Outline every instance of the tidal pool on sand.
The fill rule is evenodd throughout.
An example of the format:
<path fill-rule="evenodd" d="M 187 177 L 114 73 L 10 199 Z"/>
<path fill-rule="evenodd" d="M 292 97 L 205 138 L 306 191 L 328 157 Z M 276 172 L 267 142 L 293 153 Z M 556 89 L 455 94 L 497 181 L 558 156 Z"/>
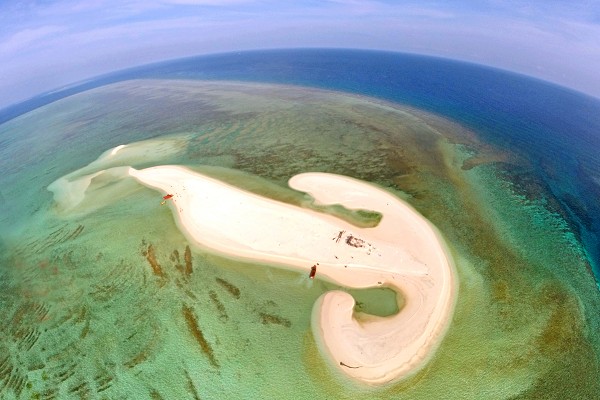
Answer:
<path fill-rule="evenodd" d="M 598 324 L 598 296 L 581 247 L 559 217 L 536 202 L 514 192 L 509 180 L 496 169 L 497 162 L 515 159 L 453 123 L 419 111 L 356 96 L 287 86 L 187 81 L 138 80 L 115 84 L 68 97 L 0 125 L 3 207 L 0 249 L 1 305 L 5 321 L 0 328 L 0 393 L 3 398 L 309 398 L 486 398 L 539 397 L 556 391 L 564 397 L 592 397 L 598 393 L 598 338 L 588 332 Z M 425 369 L 398 384 L 378 389 L 361 387 L 332 374 L 319 356 L 310 329 L 310 312 L 316 299 L 333 285 L 297 273 L 227 259 L 190 245 L 178 229 L 168 208 L 160 206 L 160 194 L 133 181 L 92 180 L 87 198 L 70 214 L 57 207 L 47 186 L 55 180 L 90 163 L 108 148 L 139 141 L 140 157 L 126 163 L 138 169 L 162 164 L 181 164 L 244 189 L 285 202 L 308 206 L 307 197 L 286 187 L 290 176 L 309 171 L 337 173 L 378 184 L 410 203 L 443 233 L 455 259 L 460 286 L 455 315 L 445 339 Z M 362 296 L 365 302 L 382 300 L 371 293 Z M 364 309 L 379 309 L 360 301 Z"/>

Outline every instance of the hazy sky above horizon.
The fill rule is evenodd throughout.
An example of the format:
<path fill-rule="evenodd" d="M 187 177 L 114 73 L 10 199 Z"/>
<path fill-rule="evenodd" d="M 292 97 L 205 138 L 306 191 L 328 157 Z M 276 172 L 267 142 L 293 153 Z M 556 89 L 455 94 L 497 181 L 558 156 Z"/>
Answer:
<path fill-rule="evenodd" d="M 0 2 L 0 108 L 70 83 L 115 70 L 156 61 L 193 55 L 253 49 L 303 47 L 334 47 L 378 49 L 432 55 L 484 64 L 533 76 L 600 97 L 600 2 L 596 0 L 571 1 L 553 0 L 505 1 L 501 0 L 461 1 L 323 0 L 284 1 L 270 0 L 85 0 L 32 1 Z"/>

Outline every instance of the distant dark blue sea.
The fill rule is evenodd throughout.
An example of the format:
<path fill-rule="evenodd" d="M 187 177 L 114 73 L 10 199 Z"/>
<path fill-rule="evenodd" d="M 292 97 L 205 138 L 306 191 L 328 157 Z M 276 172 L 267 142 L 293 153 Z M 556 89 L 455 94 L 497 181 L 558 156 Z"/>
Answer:
<path fill-rule="evenodd" d="M 289 84 L 335 90 L 370 96 L 422 109 L 447 117 L 478 133 L 483 140 L 520 156 L 529 161 L 529 168 L 505 166 L 506 171 L 526 190 L 535 187 L 557 213 L 561 214 L 584 246 L 597 281 L 600 276 L 600 142 L 600 100 L 556 85 L 501 70 L 450 60 L 407 54 L 354 50 L 307 49 L 303 50 L 274 50 L 233 53 L 193 57 L 143 66 L 103 76 L 85 83 L 43 95 L 0 111 L 0 123 L 45 104 L 76 93 L 115 82 L 140 78 L 230 80 Z"/>

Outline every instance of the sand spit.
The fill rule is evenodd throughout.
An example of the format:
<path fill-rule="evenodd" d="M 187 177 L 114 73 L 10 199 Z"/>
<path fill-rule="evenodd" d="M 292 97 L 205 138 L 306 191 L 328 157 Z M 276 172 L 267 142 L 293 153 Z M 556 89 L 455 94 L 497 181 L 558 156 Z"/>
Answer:
<path fill-rule="evenodd" d="M 288 182 L 292 188 L 309 193 L 318 202 L 324 204 L 340 204 L 350 209 L 365 209 L 381 212 L 383 217 L 379 225 L 373 228 L 359 228 L 334 217 L 272 200 L 245 191 L 178 166 L 158 166 L 140 170 L 129 168 L 129 174 L 145 185 L 173 195 L 171 204 L 179 225 L 188 238 L 200 245 L 227 255 L 250 260 L 263 261 L 310 271 L 313 266 L 317 266 L 317 277 L 352 288 L 387 286 L 397 291 L 404 299 L 404 305 L 398 314 L 388 317 L 364 316 L 359 321 L 353 317 L 354 299 L 346 292 L 332 291 L 320 297 L 313 309 L 312 329 L 321 352 L 335 369 L 358 381 L 374 385 L 387 383 L 412 374 L 425 364 L 440 342 L 449 324 L 454 305 L 456 286 L 453 264 L 441 238 L 427 221 L 408 205 L 389 193 L 370 184 L 347 177 L 321 173 L 306 173 L 295 176 Z"/>

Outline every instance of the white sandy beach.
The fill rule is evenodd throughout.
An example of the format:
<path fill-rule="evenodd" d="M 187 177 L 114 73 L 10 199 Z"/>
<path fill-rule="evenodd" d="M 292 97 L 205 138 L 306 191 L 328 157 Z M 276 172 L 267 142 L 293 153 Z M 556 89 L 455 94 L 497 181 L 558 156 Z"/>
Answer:
<path fill-rule="evenodd" d="M 455 274 L 450 256 L 440 236 L 427 220 L 395 196 L 370 184 L 347 177 L 321 173 L 307 173 L 294 176 L 288 183 L 293 189 L 309 193 L 321 204 L 340 204 L 350 209 L 364 209 L 377 211 L 383 214 L 382 222 L 374 228 L 358 228 L 338 218 L 268 199 L 239 189 L 216 180 L 177 166 L 159 166 L 140 170 L 129 168 L 129 174 L 145 185 L 155 188 L 166 194 L 173 194 L 172 207 L 181 229 L 191 241 L 225 255 L 305 270 L 307 275 L 313 265 L 317 265 L 317 278 L 324 279 L 352 288 L 386 286 L 400 293 L 405 302 L 398 314 L 388 317 L 353 318 L 354 299 L 346 292 L 334 291 L 324 294 L 314 306 L 312 320 L 314 337 L 321 351 L 333 368 L 358 381 L 374 385 L 387 383 L 410 375 L 422 367 L 437 348 L 450 322 L 456 294 Z"/>

